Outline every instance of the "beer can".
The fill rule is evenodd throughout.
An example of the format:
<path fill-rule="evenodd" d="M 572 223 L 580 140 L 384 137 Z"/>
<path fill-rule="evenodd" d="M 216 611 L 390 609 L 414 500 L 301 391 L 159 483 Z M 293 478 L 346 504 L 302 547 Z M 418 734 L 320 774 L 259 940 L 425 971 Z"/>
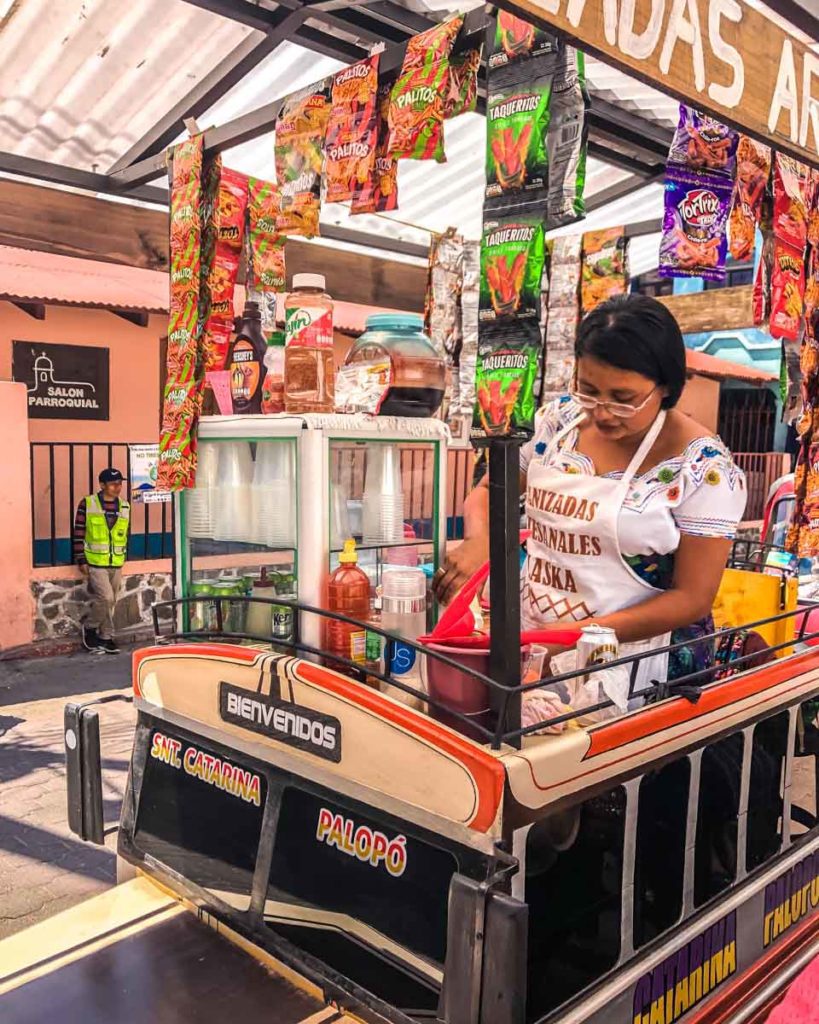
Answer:
<path fill-rule="evenodd" d="M 581 637 L 577 644 L 578 659 L 577 666 L 579 671 L 591 666 L 601 665 L 617 659 L 619 652 L 618 640 L 614 629 L 592 623 L 581 628 Z"/>
<path fill-rule="evenodd" d="M 293 628 L 294 618 L 294 610 L 291 606 L 283 605 L 272 605 L 272 639 L 282 641 L 292 641 L 294 632 Z M 288 600 L 295 600 L 295 594 L 286 594 L 280 593 L 277 595 Z"/>
<path fill-rule="evenodd" d="M 216 628 L 216 602 L 212 599 L 213 589 L 217 581 L 213 579 L 202 579 L 190 582 L 190 596 L 200 598 L 191 606 L 190 619 L 190 628 L 194 631 L 213 632 Z"/>

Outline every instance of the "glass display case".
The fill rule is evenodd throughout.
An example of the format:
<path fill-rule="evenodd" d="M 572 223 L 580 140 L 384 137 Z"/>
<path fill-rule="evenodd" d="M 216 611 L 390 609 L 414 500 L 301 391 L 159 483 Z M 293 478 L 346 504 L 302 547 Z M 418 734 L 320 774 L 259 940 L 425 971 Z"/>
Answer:
<path fill-rule="evenodd" d="M 355 539 L 360 566 L 370 578 L 375 607 L 385 568 L 410 565 L 424 570 L 428 587 L 434 570 L 443 558 L 445 539 L 445 425 L 435 420 L 340 415 L 204 417 L 200 423 L 197 486 L 178 495 L 177 559 L 179 596 L 202 598 L 186 607 L 185 629 L 215 629 L 218 611 L 224 632 L 252 633 L 285 640 L 292 632 L 292 615 L 288 607 L 219 603 L 219 596 L 246 595 L 295 598 L 306 604 L 325 607 L 326 583 L 347 538 Z M 317 616 L 302 613 L 299 637 L 311 646 L 321 646 L 321 624 Z"/>

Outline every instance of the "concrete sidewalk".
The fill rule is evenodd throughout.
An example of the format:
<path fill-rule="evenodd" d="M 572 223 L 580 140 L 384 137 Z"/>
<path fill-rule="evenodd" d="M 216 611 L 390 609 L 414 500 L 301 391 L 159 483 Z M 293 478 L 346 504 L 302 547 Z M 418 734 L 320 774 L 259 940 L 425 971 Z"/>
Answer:
<path fill-rule="evenodd" d="M 67 701 L 89 699 L 112 692 L 127 693 L 131 684 L 130 649 L 117 656 L 83 654 L 0 663 L 0 939 L 60 911 L 114 884 L 116 834 L 107 836 L 105 848 L 83 843 L 67 829 L 63 736 L 63 707 Z M 105 825 L 117 823 L 126 779 L 136 716 L 132 705 L 118 702 L 100 708 Z"/>

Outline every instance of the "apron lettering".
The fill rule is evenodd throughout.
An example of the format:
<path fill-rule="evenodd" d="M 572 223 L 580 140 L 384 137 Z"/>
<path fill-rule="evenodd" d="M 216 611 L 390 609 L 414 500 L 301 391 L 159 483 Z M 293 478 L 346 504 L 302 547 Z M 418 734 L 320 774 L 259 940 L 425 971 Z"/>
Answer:
<path fill-rule="evenodd" d="M 558 492 L 530 486 L 527 493 L 527 502 L 539 510 L 548 513 L 588 522 L 592 522 L 597 514 L 598 502 L 585 499 L 578 499 L 571 495 L 563 495 Z"/>
<path fill-rule="evenodd" d="M 577 593 L 577 586 L 571 571 L 557 567 L 544 559 L 530 557 L 528 559 L 528 575 L 531 582 L 540 584 L 562 592 Z"/>
<path fill-rule="evenodd" d="M 546 547 L 557 552 L 585 556 L 600 556 L 602 549 L 600 539 L 595 536 L 570 532 L 547 526 L 529 517 L 527 526 L 531 533 L 531 539 L 542 544 Z"/>

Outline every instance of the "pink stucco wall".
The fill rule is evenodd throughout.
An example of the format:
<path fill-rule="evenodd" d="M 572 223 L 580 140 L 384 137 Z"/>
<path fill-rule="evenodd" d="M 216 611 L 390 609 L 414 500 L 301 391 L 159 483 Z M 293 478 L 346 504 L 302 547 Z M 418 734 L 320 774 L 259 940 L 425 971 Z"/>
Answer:
<path fill-rule="evenodd" d="M 28 432 L 25 385 L 0 380 L 0 437 L 2 441 L 3 484 L 0 488 L 0 564 L 2 568 L 0 588 L 0 651 L 31 642 L 33 607 L 30 586 L 31 518 L 30 514 Z"/>
<path fill-rule="evenodd" d="M 12 379 L 12 340 L 107 347 L 110 354 L 110 417 L 108 421 L 43 419 L 29 420 L 30 441 L 101 442 L 139 443 L 158 440 L 160 396 L 160 340 L 167 330 L 167 316 L 152 315 L 146 328 L 139 327 L 105 310 L 47 306 L 44 321 L 36 320 L 9 302 L 0 301 L 0 381 Z M 55 453 L 55 531 L 57 536 L 68 537 L 70 527 L 68 449 L 57 449 Z M 47 450 L 37 450 L 35 464 L 35 530 L 39 538 L 50 534 L 50 495 L 48 489 Z M 75 458 L 75 485 L 84 489 L 87 475 L 87 457 L 84 451 Z M 95 461 L 95 474 L 107 464 L 107 450 L 99 449 Z M 124 449 L 120 449 L 113 458 L 125 472 Z M 142 530 L 142 520 L 133 524 L 135 529 Z M 138 518 L 143 514 L 141 506 L 136 512 Z M 76 501 L 82 495 L 75 492 Z"/>

